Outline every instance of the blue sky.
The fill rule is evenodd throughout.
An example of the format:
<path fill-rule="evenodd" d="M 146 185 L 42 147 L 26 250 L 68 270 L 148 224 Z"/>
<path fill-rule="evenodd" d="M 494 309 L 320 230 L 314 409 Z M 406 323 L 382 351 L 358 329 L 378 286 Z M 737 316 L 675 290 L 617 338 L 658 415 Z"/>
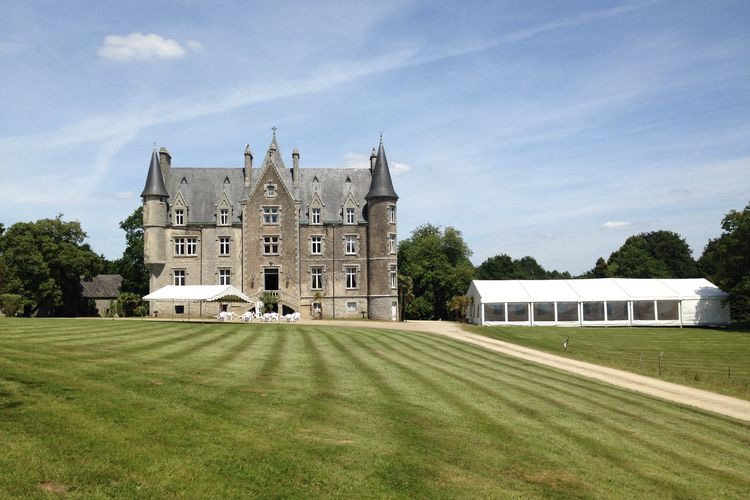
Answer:
<path fill-rule="evenodd" d="M 363 166 L 382 129 L 399 196 L 399 239 L 424 222 L 460 228 L 473 251 L 475 264 L 494 254 L 533 255 L 546 267 L 578 273 L 592 267 L 597 257 L 610 255 L 630 234 L 662 228 L 680 232 L 699 256 L 708 238 L 719 235 L 722 214 L 750 203 L 750 3 L 744 1 L 591 1 L 555 2 L 229 2 L 4 2 L 0 3 L 0 221 L 6 224 L 62 214 L 81 221 L 95 250 L 113 259 L 121 254 L 125 240 L 117 224 L 138 206 L 153 142 L 170 149 L 177 166 L 242 166 L 245 143 L 261 154 L 270 142 L 272 125 L 278 127 L 278 141 L 287 161 L 294 146 L 300 149 L 302 167 Z"/>

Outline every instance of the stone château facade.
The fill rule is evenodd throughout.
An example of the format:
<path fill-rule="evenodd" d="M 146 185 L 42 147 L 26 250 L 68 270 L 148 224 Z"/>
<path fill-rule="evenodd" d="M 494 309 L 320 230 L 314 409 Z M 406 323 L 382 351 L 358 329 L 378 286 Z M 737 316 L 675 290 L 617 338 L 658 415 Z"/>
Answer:
<path fill-rule="evenodd" d="M 398 197 L 394 190 L 382 140 L 377 154 L 373 148 L 369 168 L 301 168 L 299 151 L 295 148 L 292 154 L 292 168 L 287 168 L 280 153 L 275 135 L 258 169 L 253 167 L 253 156 L 248 145 L 245 150 L 244 168 L 181 168 L 171 166 L 171 154 L 164 148 L 153 152 L 145 187 L 142 194 L 144 211 L 144 260 L 150 272 L 150 292 L 167 285 L 232 284 L 256 301 L 267 291 L 279 297 L 278 311 L 284 313 L 299 311 L 303 317 L 367 317 L 372 319 L 397 320 L 396 208 Z M 153 303 L 151 314 L 162 316 L 182 311 L 181 304 Z M 247 306 L 210 304 L 202 306 L 201 315 L 216 314 L 221 306 L 241 313 Z"/>

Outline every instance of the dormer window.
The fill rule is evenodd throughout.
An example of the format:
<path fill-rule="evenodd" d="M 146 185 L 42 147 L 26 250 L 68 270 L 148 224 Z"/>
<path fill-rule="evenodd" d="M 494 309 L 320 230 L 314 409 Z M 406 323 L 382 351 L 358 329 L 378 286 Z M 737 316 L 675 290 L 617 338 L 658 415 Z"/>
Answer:
<path fill-rule="evenodd" d="M 311 208 L 311 224 L 317 224 L 315 225 L 321 224 L 321 209 L 319 208 Z"/>
<path fill-rule="evenodd" d="M 229 210 L 227 209 L 220 209 L 220 218 L 219 216 L 220 221 L 220 225 L 228 225 L 229 223 Z"/>
<path fill-rule="evenodd" d="M 355 209 L 351 207 L 345 209 L 345 223 L 348 224 L 355 224 Z"/>
<path fill-rule="evenodd" d="M 276 196 L 277 192 L 276 189 L 276 185 L 270 183 L 266 185 L 266 187 L 265 196 L 268 198 L 272 198 Z"/>
<path fill-rule="evenodd" d="M 175 209 L 174 216 L 174 224 L 177 226 L 183 226 L 184 224 L 184 209 Z"/>

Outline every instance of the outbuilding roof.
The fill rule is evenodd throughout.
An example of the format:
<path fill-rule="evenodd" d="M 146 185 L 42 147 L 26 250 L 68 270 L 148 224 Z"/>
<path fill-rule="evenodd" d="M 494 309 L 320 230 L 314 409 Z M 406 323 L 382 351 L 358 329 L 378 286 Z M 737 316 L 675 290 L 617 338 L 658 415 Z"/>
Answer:
<path fill-rule="evenodd" d="M 119 296 L 123 278 L 118 274 L 101 274 L 94 277 L 90 280 L 81 279 L 82 296 L 86 298 L 99 299 L 107 298 L 112 299 Z"/>

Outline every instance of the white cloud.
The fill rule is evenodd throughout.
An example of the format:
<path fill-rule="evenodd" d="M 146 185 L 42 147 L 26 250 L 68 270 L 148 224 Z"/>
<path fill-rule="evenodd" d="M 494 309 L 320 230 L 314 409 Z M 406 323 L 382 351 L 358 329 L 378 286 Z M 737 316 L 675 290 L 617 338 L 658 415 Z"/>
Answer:
<path fill-rule="evenodd" d="M 135 195 L 134 194 L 133 192 L 127 191 L 125 192 L 117 192 L 115 195 L 118 199 L 127 200 L 133 199 Z"/>
<path fill-rule="evenodd" d="M 606 221 L 601 227 L 606 230 L 621 230 L 628 229 L 632 228 L 633 224 L 632 222 L 616 221 Z"/>
<path fill-rule="evenodd" d="M 412 167 L 407 164 L 394 162 L 389 165 L 391 172 L 394 176 L 399 176 L 404 174 L 410 171 Z"/>
<path fill-rule="evenodd" d="M 193 40 L 186 41 L 184 47 L 178 41 L 162 37 L 153 33 L 145 35 L 136 31 L 125 36 L 115 35 L 109 35 L 105 37 L 103 45 L 98 49 L 98 53 L 102 58 L 114 61 L 125 62 L 136 60 L 169 59 L 176 59 L 184 57 L 188 49 L 195 51 L 200 50 L 204 47 L 200 42 Z"/>
<path fill-rule="evenodd" d="M 370 164 L 369 155 L 366 155 L 358 153 L 349 152 L 343 156 L 342 166 L 345 168 L 369 168 Z M 399 176 L 409 172 L 412 168 L 410 165 L 397 162 L 389 162 L 390 173 L 394 176 Z"/>

